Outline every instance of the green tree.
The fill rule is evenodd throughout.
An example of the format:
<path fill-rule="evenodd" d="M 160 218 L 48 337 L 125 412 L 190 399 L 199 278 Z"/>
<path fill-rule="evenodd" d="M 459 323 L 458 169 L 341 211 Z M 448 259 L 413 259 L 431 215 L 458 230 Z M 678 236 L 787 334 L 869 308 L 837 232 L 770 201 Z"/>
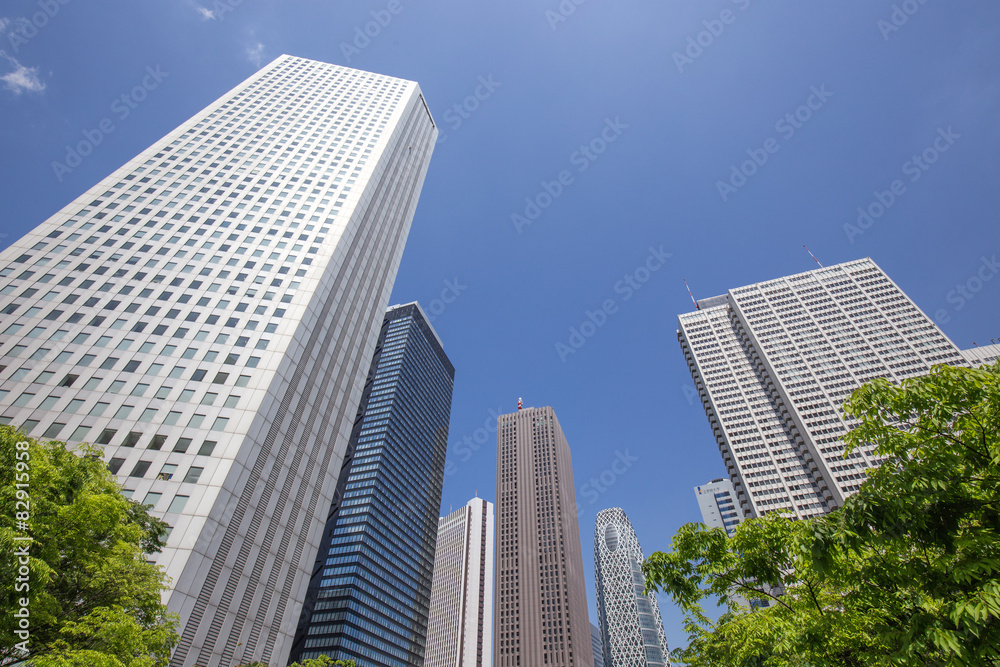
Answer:
<path fill-rule="evenodd" d="M 160 667 L 168 664 L 170 652 L 177 642 L 177 619 L 168 615 L 160 599 L 166 580 L 161 569 L 147 562 L 147 556 L 162 549 L 168 525 L 149 515 L 147 508 L 122 496 L 119 485 L 100 458 L 100 450 L 86 445 L 72 452 L 63 442 L 36 442 L 8 426 L 0 426 L 0 543 L 5 557 L 0 560 L 0 603 L 5 611 L 0 622 L 0 665 L 17 664 L 28 658 L 32 667 Z M 23 607 L 28 608 L 28 639 L 18 635 L 22 620 L 12 614 Z"/>
<path fill-rule="evenodd" d="M 667 552 L 653 554 L 644 565 L 649 588 L 670 593 L 685 612 L 689 646 L 674 653 L 676 659 L 691 665 L 831 667 L 835 665 L 1000 665 L 1000 366 L 975 369 L 938 366 L 927 376 L 907 380 L 897 387 L 880 378 L 856 390 L 844 408 L 856 425 L 846 438 L 849 451 L 872 444 L 883 462 L 839 510 L 813 520 L 795 521 L 773 513 L 741 524 L 731 539 L 722 530 L 691 524 L 681 527 Z M 718 597 L 727 609 L 717 621 L 708 617 L 703 604 Z M 739 596 L 752 601 L 769 600 L 770 606 L 751 609 L 740 604 Z"/>

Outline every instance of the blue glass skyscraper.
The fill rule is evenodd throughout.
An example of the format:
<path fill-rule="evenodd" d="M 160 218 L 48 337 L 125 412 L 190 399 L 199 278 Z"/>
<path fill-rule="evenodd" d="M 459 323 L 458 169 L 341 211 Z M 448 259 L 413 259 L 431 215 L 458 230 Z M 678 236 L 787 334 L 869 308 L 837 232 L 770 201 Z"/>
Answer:
<path fill-rule="evenodd" d="M 453 386 L 454 368 L 418 303 L 390 307 L 385 316 L 355 422 L 290 657 L 290 661 L 326 655 L 338 659 L 352 659 L 361 667 L 421 667 L 423 662 Z"/>

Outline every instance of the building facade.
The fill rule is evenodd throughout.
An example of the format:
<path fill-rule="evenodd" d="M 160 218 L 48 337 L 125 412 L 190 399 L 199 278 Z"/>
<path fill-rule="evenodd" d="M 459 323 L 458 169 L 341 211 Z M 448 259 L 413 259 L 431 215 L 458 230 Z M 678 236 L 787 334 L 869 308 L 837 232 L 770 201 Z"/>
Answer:
<path fill-rule="evenodd" d="M 968 349 L 962 350 L 962 353 L 970 367 L 976 368 L 985 365 L 991 365 L 997 362 L 1000 357 L 1000 344 L 995 343 L 988 345 L 975 347 Z"/>
<path fill-rule="evenodd" d="M 738 524 L 742 521 L 743 517 L 736 499 L 736 493 L 730 480 L 722 478 L 717 478 L 706 484 L 694 488 L 704 524 L 711 528 L 719 527 L 724 528 L 729 536 L 733 535 Z"/>
<path fill-rule="evenodd" d="M 592 623 L 590 625 L 592 651 L 593 655 L 593 661 L 594 667 L 605 667 L 600 629 Z"/>
<path fill-rule="evenodd" d="M 593 661 L 590 639 L 586 594 L 570 449 L 553 409 L 544 407 L 525 409 L 498 417 L 497 488 L 497 572 L 494 644 L 494 667 L 535 667 L 547 665 L 589 667 Z"/>
<path fill-rule="evenodd" d="M 289 660 L 293 661 L 326 655 L 335 659 L 352 659 L 361 667 L 423 667 L 428 617 L 454 377 L 454 370 L 438 338 L 418 303 L 391 307 L 385 315 L 326 526 Z"/>
<path fill-rule="evenodd" d="M 183 619 L 172 665 L 212 667 L 287 657 L 377 337 L 437 134 L 417 83 L 283 55 L 205 108 L 0 253 L 0 419 L 38 437 L 102 445 L 110 467 L 131 497 L 149 505 L 174 528 L 157 558 L 172 582 L 165 604 Z"/>
<path fill-rule="evenodd" d="M 697 311 L 679 316 L 678 338 L 733 484 L 742 515 L 755 516 L 780 509 L 800 518 L 827 513 L 860 487 L 868 469 L 880 463 L 872 448 L 858 449 L 845 458 L 843 438 L 851 426 L 840 409 L 853 390 L 873 378 L 884 377 L 895 383 L 928 373 L 934 364 L 967 365 L 966 357 L 872 260 L 867 258 L 730 290 L 726 295 L 699 301 Z"/>
<path fill-rule="evenodd" d="M 494 504 L 476 497 L 464 507 L 439 520 L 429 613 L 425 667 L 491 667 L 492 659 L 494 545 Z"/>
<path fill-rule="evenodd" d="M 655 595 L 645 595 L 645 576 L 640 568 L 645 558 L 633 527 L 621 508 L 609 508 L 598 513 L 595 526 L 595 572 L 598 610 L 605 667 L 664 667 L 669 664 L 669 655 L 662 621 Z"/>

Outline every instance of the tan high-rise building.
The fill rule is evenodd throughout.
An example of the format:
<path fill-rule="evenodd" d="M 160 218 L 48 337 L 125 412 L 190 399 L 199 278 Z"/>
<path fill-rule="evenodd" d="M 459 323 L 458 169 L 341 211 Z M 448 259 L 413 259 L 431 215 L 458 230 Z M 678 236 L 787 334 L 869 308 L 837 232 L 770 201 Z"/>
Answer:
<path fill-rule="evenodd" d="M 495 616 L 494 667 L 542 667 L 549 665 L 564 667 L 591 667 L 593 662 L 580 537 L 569 446 L 552 407 L 526 409 L 498 417 L 497 504 L 497 582 Z"/>

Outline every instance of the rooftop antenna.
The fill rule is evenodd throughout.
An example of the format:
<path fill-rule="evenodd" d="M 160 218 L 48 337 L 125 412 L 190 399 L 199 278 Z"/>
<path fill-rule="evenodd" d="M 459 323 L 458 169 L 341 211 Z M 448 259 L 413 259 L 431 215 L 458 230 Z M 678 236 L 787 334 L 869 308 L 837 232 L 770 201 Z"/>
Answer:
<path fill-rule="evenodd" d="M 685 278 L 683 281 L 691 299 L 695 306 L 696 310 L 700 310 L 700 307 L 691 290 Z"/>
<path fill-rule="evenodd" d="M 823 268 L 823 266 L 815 256 L 808 248 L 808 247 L 803 244 L 803 246 L 816 263 L 822 268 Z"/>
<path fill-rule="evenodd" d="M 523 407 L 523 403 L 521 398 L 519 396 L 518 403 L 518 411 L 521 411 Z"/>

